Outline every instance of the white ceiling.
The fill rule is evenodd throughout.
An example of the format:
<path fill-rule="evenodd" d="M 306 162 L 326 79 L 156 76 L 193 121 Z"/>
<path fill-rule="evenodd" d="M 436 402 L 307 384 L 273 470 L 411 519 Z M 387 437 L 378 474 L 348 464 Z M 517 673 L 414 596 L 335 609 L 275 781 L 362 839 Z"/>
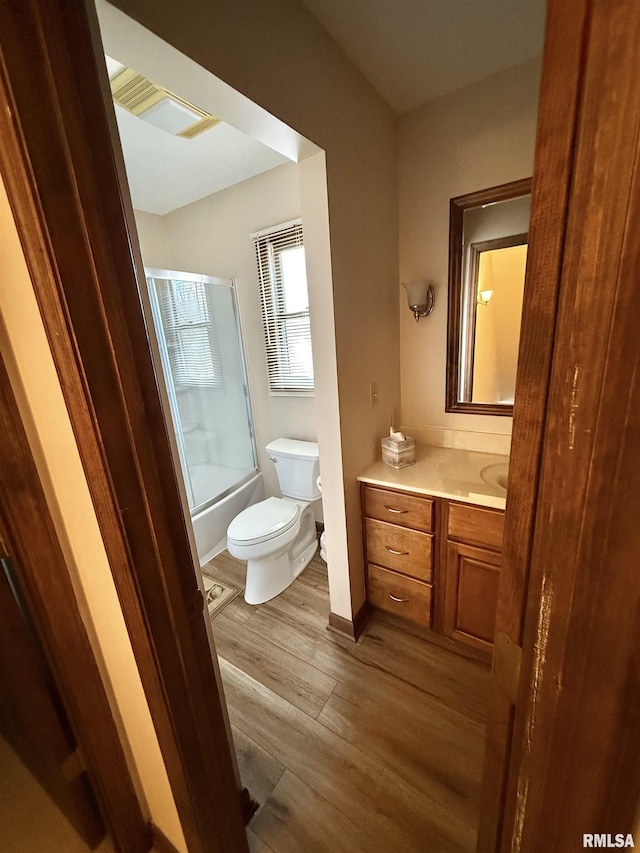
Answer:
<path fill-rule="evenodd" d="M 301 0 L 390 106 L 397 112 L 402 112 L 541 54 L 546 0 Z M 134 209 L 162 215 L 289 161 L 288 158 L 223 122 L 191 140 L 173 136 L 117 107 L 116 112 Z M 117 45 L 110 44 L 109 51 L 118 60 Z M 117 72 L 117 64 L 110 64 L 110 76 Z M 177 94 L 188 98 L 188 93 L 175 90 Z"/>
<path fill-rule="evenodd" d="M 541 54 L 546 0 L 301 0 L 395 112 L 401 113 L 505 69 L 520 64 Z"/>
<path fill-rule="evenodd" d="M 116 114 L 133 205 L 138 210 L 163 215 L 289 161 L 287 158 L 225 123 L 220 123 L 192 139 L 178 137 L 157 128 L 116 105 Z"/>

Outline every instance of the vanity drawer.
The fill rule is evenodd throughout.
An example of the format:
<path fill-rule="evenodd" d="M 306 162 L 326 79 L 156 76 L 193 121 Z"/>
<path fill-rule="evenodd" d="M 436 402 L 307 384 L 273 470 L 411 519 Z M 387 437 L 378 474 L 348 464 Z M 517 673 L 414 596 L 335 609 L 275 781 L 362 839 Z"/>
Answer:
<path fill-rule="evenodd" d="M 415 495 L 410 495 L 388 490 L 365 487 L 364 492 L 364 501 L 365 515 L 368 517 L 426 532 L 432 532 L 433 521 L 433 500 Z"/>
<path fill-rule="evenodd" d="M 368 564 L 368 601 L 373 606 L 423 625 L 429 628 L 431 620 L 431 606 L 432 586 L 374 565 Z"/>
<path fill-rule="evenodd" d="M 366 527 L 367 560 L 424 581 L 430 581 L 432 574 L 432 538 L 430 534 L 367 518 Z"/>
<path fill-rule="evenodd" d="M 504 512 L 462 504 L 450 503 L 448 514 L 448 537 L 473 544 L 486 546 L 498 550 L 502 548 L 504 525 Z"/>

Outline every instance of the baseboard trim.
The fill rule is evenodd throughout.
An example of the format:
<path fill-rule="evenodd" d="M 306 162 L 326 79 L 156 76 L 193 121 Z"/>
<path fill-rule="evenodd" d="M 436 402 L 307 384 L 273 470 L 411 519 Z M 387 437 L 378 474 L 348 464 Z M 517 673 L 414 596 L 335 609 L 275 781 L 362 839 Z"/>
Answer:
<path fill-rule="evenodd" d="M 332 612 L 329 615 L 329 622 L 327 629 L 347 637 L 356 643 L 367 622 L 371 612 L 369 604 L 365 601 L 357 613 L 353 621 Z"/>
<path fill-rule="evenodd" d="M 153 848 L 158 853 L 179 853 L 179 851 L 159 828 L 151 821 L 149 824 L 151 829 Z"/>

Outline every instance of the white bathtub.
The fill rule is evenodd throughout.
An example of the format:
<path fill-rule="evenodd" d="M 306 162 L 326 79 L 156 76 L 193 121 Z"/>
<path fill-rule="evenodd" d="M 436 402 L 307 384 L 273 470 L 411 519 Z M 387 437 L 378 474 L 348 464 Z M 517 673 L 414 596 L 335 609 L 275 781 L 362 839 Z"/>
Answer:
<path fill-rule="evenodd" d="M 264 499 L 264 488 L 262 474 L 258 472 L 253 478 L 219 501 L 191 518 L 192 522 L 200 565 L 203 565 L 226 548 L 226 532 L 230 523 L 243 509 Z"/>

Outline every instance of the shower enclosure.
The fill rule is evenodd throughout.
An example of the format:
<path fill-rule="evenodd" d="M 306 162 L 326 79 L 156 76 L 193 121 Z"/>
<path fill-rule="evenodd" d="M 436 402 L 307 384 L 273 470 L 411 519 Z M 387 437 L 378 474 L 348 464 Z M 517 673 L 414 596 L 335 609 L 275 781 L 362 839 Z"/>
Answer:
<path fill-rule="evenodd" d="M 182 272 L 146 269 L 154 323 L 176 439 L 177 449 L 201 564 L 226 546 L 226 527 L 239 511 L 262 497 L 262 483 L 257 467 L 257 458 L 234 282 L 226 279 Z"/>

